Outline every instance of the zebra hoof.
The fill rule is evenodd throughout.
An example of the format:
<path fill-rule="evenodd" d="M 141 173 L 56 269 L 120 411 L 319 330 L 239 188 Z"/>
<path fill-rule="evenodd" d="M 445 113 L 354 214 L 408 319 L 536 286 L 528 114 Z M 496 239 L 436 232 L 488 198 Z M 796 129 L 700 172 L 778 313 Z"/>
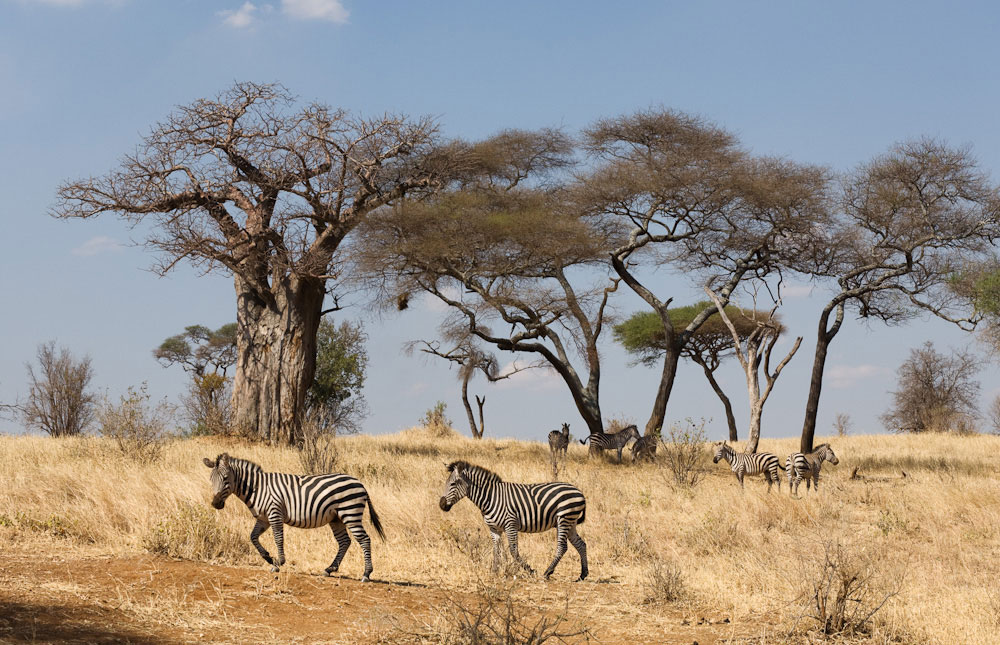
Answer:
<path fill-rule="evenodd" d="M 370 578 L 366 575 L 365 575 L 361 578 L 361 582 L 371 582 Z"/>
<path fill-rule="evenodd" d="M 274 565 L 273 564 L 270 570 L 273 573 L 278 573 L 279 571 L 279 567 Z"/>

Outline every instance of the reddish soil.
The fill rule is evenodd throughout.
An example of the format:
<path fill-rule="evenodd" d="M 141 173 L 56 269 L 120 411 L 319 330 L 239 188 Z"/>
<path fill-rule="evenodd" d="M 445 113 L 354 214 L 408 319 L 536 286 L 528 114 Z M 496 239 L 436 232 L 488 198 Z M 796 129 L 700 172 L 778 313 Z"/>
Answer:
<path fill-rule="evenodd" d="M 208 642 L 375 643 L 436 642 L 435 631 L 443 628 L 456 603 L 475 607 L 477 595 L 390 579 L 366 584 L 353 579 L 294 573 L 269 574 L 264 568 L 220 566 L 144 556 L 117 557 L 31 552 L 6 548 L 0 554 L 0 643 L 204 643 Z M 708 619 L 667 606 L 624 606 L 628 601 L 620 584 L 590 582 L 533 584 L 518 593 L 518 601 L 529 615 L 551 617 L 568 606 L 568 619 L 558 630 L 568 633 L 585 624 L 591 633 L 591 643 L 716 643 L 734 634 L 720 615 Z M 585 642 L 582 636 L 568 637 L 566 642 Z"/>

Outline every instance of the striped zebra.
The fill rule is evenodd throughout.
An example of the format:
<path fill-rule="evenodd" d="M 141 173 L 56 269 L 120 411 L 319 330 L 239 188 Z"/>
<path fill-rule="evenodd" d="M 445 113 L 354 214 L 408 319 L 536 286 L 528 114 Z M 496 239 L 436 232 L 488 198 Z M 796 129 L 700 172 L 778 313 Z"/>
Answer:
<path fill-rule="evenodd" d="M 350 545 L 351 535 L 360 545 L 364 554 L 365 568 L 362 581 L 368 581 L 372 571 L 370 539 L 362 524 L 363 511 L 367 502 L 372 526 L 384 541 L 384 534 L 378 517 L 365 488 L 356 478 L 343 474 L 328 474 L 308 476 L 266 472 L 258 464 L 223 453 L 213 460 L 206 458 L 202 462 L 212 470 L 211 477 L 213 492 L 212 507 L 223 510 L 228 495 L 234 494 L 245 503 L 257 521 L 250 534 L 250 540 L 261 556 L 276 573 L 285 562 L 283 546 L 283 525 L 301 528 L 314 528 L 329 525 L 338 544 L 337 556 L 325 571 L 328 576 L 337 571 Z M 277 551 L 276 560 L 260 545 L 259 537 L 268 527 L 272 529 Z"/>
<path fill-rule="evenodd" d="M 505 482 L 496 474 L 485 468 L 456 460 L 447 466 L 449 473 L 439 505 L 445 513 L 463 497 L 467 497 L 478 507 L 491 534 L 494 548 L 493 570 L 499 567 L 501 533 L 505 533 L 513 560 L 529 572 L 534 572 L 519 555 L 517 543 L 518 532 L 535 533 L 557 528 L 557 544 L 554 558 L 544 573 L 548 579 L 567 550 L 567 540 L 573 544 L 581 557 L 581 572 L 578 580 L 584 580 L 588 574 L 586 544 L 577 532 L 576 526 L 584 522 L 586 513 L 586 500 L 578 488 L 566 483 L 521 484 Z"/>
<path fill-rule="evenodd" d="M 631 446 L 633 464 L 640 459 L 647 459 L 652 462 L 655 458 L 660 438 L 655 435 L 648 435 L 640 438 Z"/>
<path fill-rule="evenodd" d="M 790 494 L 797 494 L 799 484 L 805 478 L 808 492 L 810 485 L 810 479 L 814 483 L 817 493 L 821 464 L 825 460 L 835 465 L 840 462 L 829 444 L 825 443 L 818 446 L 811 452 L 807 454 L 796 452 L 788 456 L 786 460 L 786 469 L 789 482 Z M 791 489 L 794 484 L 794 491 Z"/>
<path fill-rule="evenodd" d="M 566 455 L 569 441 L 569 423 L 562 423 L 562 430 L 553 430 L 548 433 L 548 440 L 553 461 L 556 461 L 561 451 L 563 458 Z"/>
<path fill-rule="evenodd" d="M 744 488 L 744 475 L 752 475 L 763 474 L 768 483 L 768 492 L 770 492 L 773 483 L 777 483 L 780 492 L 781 479 L 778 474 L 781 467 L 777 456 L 771 453 L 738 453 L 724 441 L 713 445 L 717 447 L 712 463 L 718 463 L 720 459 L 724 459 L 729 463 L 732 470 L 741 484 L 741 488 Z"/>
<path fill-rule="evenodd" d="M 603 451 L 604 450 L 613 449 L 617 450 L 618 463 L 622 462 L 622 452 L 627 443 L 632 439 L 639 440 L 640 436 L 636 425 L 632 424 L 615 433 L 595 433 L 591 434 L 585 439 L 580 440 L 580 444 L 586 444 L 587 440 L 591 442 L 591 446 Z"/>

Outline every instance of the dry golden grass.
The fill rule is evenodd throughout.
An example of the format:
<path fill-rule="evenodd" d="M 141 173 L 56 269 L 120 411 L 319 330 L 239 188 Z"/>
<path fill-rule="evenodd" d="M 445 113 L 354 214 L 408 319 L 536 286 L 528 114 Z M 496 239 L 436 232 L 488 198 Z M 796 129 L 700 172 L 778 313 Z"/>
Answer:
<path fill-rule="evenodd" d="M 709 607 L 730 617 L 735 634 L 769 641 L 801 640 L 818 627 L 810 600 L 821 573 L 825 548 L 837 545 L 862 566 L 874 601 L 897 592 L 872 619 L 864 642 L 991 642 L 1000 621 L 1000 599 L 994 583 L 1000 573 L 1000 480 L 992 458 L 1000 447 L 1000 437 L 922 436 L 855 436 L 830 439 L 841 465 L 824 464 L 821 492 L 790 498 L 785 480 L 780 493 L 768 494 L 761 478 L 748 478 L 744 493 L 725 464 L 712 465 L 706 452 L 707 477 L 693 489 L 676 488 L 658 465 L 619 465 L 600 459 L 588 460 L 584 446 L 572 445 L 560 478 L 578 485 L 588 497 L 587 520 L 580 530 L 588 545 L 592 581 L 620 582 L 622 610 L 637 617 L 667 605 L 693 611 Z M 247 539 L 253 522 L 241 502 L 233 497 L 220 513 L 209 507 L 208 471 L 200 462 L 223 451 L 258 462 L 267 470 L 301 472 L 296 451 L 201 438 L 169 443 L 160 462 L 142 465 L 119 456 L 108 442 L 93 438 L 59 439 L 5 436 L 0 437 L 0 543 L 58 545 L 61 549 L 133 555 L 145 552 L 214 563 L 264 566 Z M 491 468 L 510 481 L 546 481 L 552 476 L 547 446 L 539 442 L 441 437 L 416 428 L 393 435 L 338 438 L 339 470 L 358 476 L 367 487 L 387 532 L 386 543 L 374 542 L 374 578 L 459 590 L 471 589 L 487 571 L 492 557 L 489 537 L 477 510 L 466 500 L 446 514 L 437 507 L 447 462 L 460 458 Z M 287 529 L 285 549 L 291 571 L 321 572 L 337 550 L 329 531 Z M 521 554 L 538 570 L 551 559 L 555 536 L 551 533 L 521 536 Z M 553 577 L 565 581 L 578 576 L 579 559 L 571 548 Z M 797 440 L 762 440 L 760 449 L 784 456 L 797 447 Z M 357 578 L 362 568 L 360 549 L 353 545 L 341 572 Z M 545 582 L 529 582 L 528 594 L 544 598 Z M 864 479 L 849 479 L 855 466 Z M 273 547 L 269 532 L 262 540 Z"/>

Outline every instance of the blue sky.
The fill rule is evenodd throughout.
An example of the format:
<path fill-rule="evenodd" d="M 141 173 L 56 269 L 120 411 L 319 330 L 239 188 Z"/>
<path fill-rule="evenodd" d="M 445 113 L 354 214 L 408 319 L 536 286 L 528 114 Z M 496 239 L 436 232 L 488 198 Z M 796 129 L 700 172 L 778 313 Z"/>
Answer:
<path fill-rule="evenodd" d="M 737 133 L 751 150 L 844 170 L 881 152 L 896 141 L 928 134 L 971 147 L 993 177 L 1000 166 L 999 8 L 993 3 L 867 2 L 803 2 L 364 2 L 352 0 L 275 0 L 271 3 L 192 0 L 0 0 L 0 276 L 4 296 L 0 318 L 0 402 L 11 402 L 26 391 L 24 367 L 39 343 L 52 339 L 94 360 L 97 388 L 115 397 L 130 385 L 148 381 L 151 394 L 175 400 L 186 384 L 181 370 L 164 370 L 151 358 L 152 347 L 189 324 L 222 325 L 236 316 L 231 281 L 224 275 L 201 276 L 185 267 L 162 279 L 148 271 L 153 258 L 129 242 L 142 236 L 114 218 L 67 222 L 46 216 L 60 182 L 109 171 L 171 107 L 216 94 L 238 80 L 282 83 L 299 97 L 370 114 L 387 111 L 436 116 L 447 135 L 475 138 L 509 127 L 559 126 L 573 132 L 596 119 L 660 105 L 702 115 Z M 437 400 L 445 401 L 458 428 L 464 428 L 457 380 L 445 365 L 402 354 L 406 340 L 432 337 L 442 311 L 420 303 L 401 316 L 375 317 L 359 306 L 340 315 L 364 321 L 371 339 L 367 432 L 386 432 L 410 426 Z M 940 321 L 919 320 L 900 328 L 849 321 L 832 345 L 818 431 L 827 432 L 835 412 L 849 412 L 858 432 L 878 432 L 897 368 L 910 348 L 930 339 L 941 349 L 973 341 Z M 565 388 L 552 376 L 536 371 L 490 387 L 477 381 L 473 389 L 486 395 L 487 434 L 539 439 L 566 420 L 577 434 L 584 431 Z M 806 337 L 764 410 L 763 438 L 798 434 L 824 288 L 795 288 L 783 311 L 790 333 Z M 602 399 L 604 413 L 646 421 L 658 372 L 634 366 L 609 341 L 605 347 Z M 708 418 L 712 438 L 725 434 L 722 409 L 699 371 L 683 365 L 667 419 Z M 746 392 L 737 362 L 722 367 L 722 379 L 742 419 L 746 418 Z M 678 303 L 698 297 L 696 286 L 664 274 L 662 288 L 676 292 Z M 1000 390 L 996 366 L 983 370 L 983 408 Z M 640 307 L 625 294 L 614 303 L 623 316 Z M 2 420 L 0 430 L 17 431 L 16 424 Z"/>

